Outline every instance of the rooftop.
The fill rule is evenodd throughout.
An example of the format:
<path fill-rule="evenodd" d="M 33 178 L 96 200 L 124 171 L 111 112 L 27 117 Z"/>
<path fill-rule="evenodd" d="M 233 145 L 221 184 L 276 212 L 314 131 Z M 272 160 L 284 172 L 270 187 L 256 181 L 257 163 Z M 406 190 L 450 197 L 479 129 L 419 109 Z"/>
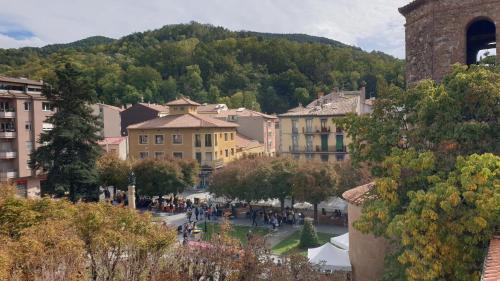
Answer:
<path fill-rule="evenodd" d="M 26 85 L 31 85 L 42 86 L 43 84 L 43 82 L 42 81 L 38 81 L 32 80 L 25 78 L 15 78 L 3 76 L 0 75 L 0 82 L 5 82 L 21 84 Z"/>
<path fill-rule="evenodd" d="M 150 108 L 159 112 L 164 112 L 168 113 L 169 111 L 169 110 L 168 106 L 158 104 L 144 103 L 139 103 L 139 104 L 144 106 Z"/>
<path fill-rule="evenodd" d="M 369 199 L 374 198 L 374 196 L 371 191 L 373 190 L 375 186 L 375 182 L 372 182 L 367 184 L 359 186 L 355 188 L 345 191 L 342 195 L 342 196 L 346 201 L 350 203 L 358 206 L 362 205 L 365 201 Z"/>
<path fill-rule="evenodd" d="M 101 145 L 110 145 L 119 144 L 126 140 L 127 137 L 107 137 L 102 140 L 98 141 L 98 144 Z"/>
<path fill-rule="evenodd" d="M 235 128 L 239 126 L 237 124 L 220 120 L 206 116 L 196 114 L 188 113 L 187 114 L 177 115 L 169 115 L 129 126 L 128 129 L 153 129 L 176 128 Z"/>
<path fill-rule="evenodd" d="M 188 98 L 184 97 L 182 97 L 178 99 L 170 102 L 165 105 L 169 106 L 186 105 L 200 106 L 201 104 L 198 103 L 193 101 Z"/>
<path fill-rule="evenodd" d="M 214 114 L 224 110 L 228 110 L 227 105 L 223 104 L 204 104 L 200 106 L 199 106 L 197 110 L 198 113 L 214 113 Z"/>
<path fill-rule="evenodd" d="M 263 145 L 256 140 L 251 139 L 245 136 L 238 133 L 237 132 L 235 139 L 237 148 L 248 149 L 255 148 L 261 146 Z"/>
<path fill-rule="evenodd" d="M 483 274 L 483 281 L 496 281 L 500 280 L 500 236 L 494 236 L 490 242 L 488 253 L 485 260 Z"/>
<path fill-rule="evenodd" d="M 102 103 L 98 103 L 95 105 L 106 107 L 120 112 L 124 110 L 123 109 L 118 107 Z"/>
<path fill-rule="evenodd" d="M 256 111 L 244 108 L 241 108 L 237 109 L 231 109 L 223 111 L 222 111 L 215 116 L 218 117 L 226 117 L 232 115 L 250 117 L 254 116 L 263 117 L 269 119 L 277 119 L 277 117 L 272 115 L 270 115 Z"/>

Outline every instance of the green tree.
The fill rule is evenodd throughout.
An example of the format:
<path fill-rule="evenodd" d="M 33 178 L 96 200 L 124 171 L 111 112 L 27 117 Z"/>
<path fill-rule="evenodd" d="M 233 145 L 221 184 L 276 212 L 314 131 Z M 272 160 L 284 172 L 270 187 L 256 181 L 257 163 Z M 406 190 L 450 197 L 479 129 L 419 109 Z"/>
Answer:
<path fill-rule="evenodd" d="M 134 165 L 133 170 L 136 176 L 137 192 L 139 195 L 150 196 L 161 196 L 173 193 L 174 194 L 180 194 L 185 188 L 189 186 L 189 183 L 185 181 L 187 177 L 183 174 L 183 170 L 178 161 L 172 160 L 146 159 L 146 160 L 139 161 Z"/>
<path fill-rule="evenodd" d="M 297 102 L 298 103 L 305 105 L 309 103 L 310 97 L 308 90 L 305 88 L 296 88 L 294 91 L 294 98 Z"/>
<path fill-rule="evenodd" d="M 96 94 L 91 88 L 88 80 L 79 69 L 70 64 L 66 64 L 64 68 L 56 70 L 57 82 L 52 86 L 44 87 L 43 95 L 53 104 L 57 111 L 45 121 L 54 125 L 54 129 L 42 133 L 39 140 L 41 146 L 32 153 L 30 165 L 32 169 L 40 169 L 48 173 L 43 192 L 62 196 L 68 191 L 70 200 L 75 202 L 80 198 L 95 201 L 98 197 L 98 175 L 95 163 L 100 154 L 101 150 L 97 142 L 100 138 L 97 133 L 101 130 L 97 117 L 93 116 L 89 104 L 96 102 Z"/>
<path fill-rule="evenodd" d="M 120 159 L 116 154 L 110 153 L 105 153 L 97 160 L 96 164 L 99 176 L 99 181 L 102 186 L 112 186 L 116 189 L 126 190 L 128 183 L 128 176 L 130 172 L 131 168 L 130 162 Z"/>
<path fill-rule="evenodd" d="M 314 218 L 315 222 L 318 222 L 318 204 L 322 202 L 330 196 L 335 195 L 337 191 L 336 186 L 336 177 L 335 172 L 330 165 L 324 165 L 324 163 L 317 161 L 304 161 L 306 162 L 301 162 L 291 179 L 293 186 L 293 196 L 299 200 L 311 203 L 314 207 Z"/>
<path fill-rule="evenodd" d="M 299 246 L 300 248 L 305 249 L 306 249 L 319 246 L 319 241 L 312 219 L 308 218 L 307 217 L 304 221 L 304 226 L 302 227 Z"/>

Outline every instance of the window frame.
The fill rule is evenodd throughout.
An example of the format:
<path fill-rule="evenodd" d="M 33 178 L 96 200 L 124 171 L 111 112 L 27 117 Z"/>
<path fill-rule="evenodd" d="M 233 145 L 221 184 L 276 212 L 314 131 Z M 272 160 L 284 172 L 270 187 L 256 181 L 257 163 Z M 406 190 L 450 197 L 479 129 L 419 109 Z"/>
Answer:
<path fill-rule="evenodd" d="M 149 135 L 141 135 L 137 136 L 139 137 L 138 143 L 140 144 L 138 145 L 147 145 L 149 142 Z M 145 142 L 143 142 L 143 137 L 145 137 Z"/>
<path fill-rule="evenodd" d="M 157 134 L 159 135 L 155 135 L 155 145 L 163 145 L 165 142 L 164 138 L 165 140 L 165 138 L 163 134 Z M 159 136 L 160 138 L 161 136 L 161 142 L 159 142 L 157 141 Z"/>

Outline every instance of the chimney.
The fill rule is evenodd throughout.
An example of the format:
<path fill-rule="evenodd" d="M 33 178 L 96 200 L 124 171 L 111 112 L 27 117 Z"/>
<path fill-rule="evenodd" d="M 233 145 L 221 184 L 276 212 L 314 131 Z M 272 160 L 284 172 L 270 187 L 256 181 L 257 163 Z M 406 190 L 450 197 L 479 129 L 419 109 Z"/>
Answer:
<path fill-rule="evenodd" d="M 359 96 L 358 111 L 358 115 L 361 115 L 365 113 L 366 94 L 366 83 L 367 82 L 363 81 L 360 83 Z"/>

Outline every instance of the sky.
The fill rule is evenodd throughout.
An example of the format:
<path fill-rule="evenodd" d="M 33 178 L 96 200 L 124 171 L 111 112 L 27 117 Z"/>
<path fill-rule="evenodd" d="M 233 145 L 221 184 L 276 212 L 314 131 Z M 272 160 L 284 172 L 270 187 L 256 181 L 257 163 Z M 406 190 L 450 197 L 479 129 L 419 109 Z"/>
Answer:
<path fill-rule="evenodd" d="M 49 44 L 71 42 L 91 36 L 100 35 L 116 39 L 134 32 L 156 29 L 168 24 L 185 23 L 193 21 L 221 26 L 236 31 L 242 30 L 278 33 L 302 33 L 329 38 L 360 47 L 367 51 L 378 50 L 400 58 L 404 58 L 404 18 L 398 13 L 397 8 L 406 5 L 411 0 L 0 0 L 0 48 L 15 48 L 27 46 L 39 47 Z"/>

